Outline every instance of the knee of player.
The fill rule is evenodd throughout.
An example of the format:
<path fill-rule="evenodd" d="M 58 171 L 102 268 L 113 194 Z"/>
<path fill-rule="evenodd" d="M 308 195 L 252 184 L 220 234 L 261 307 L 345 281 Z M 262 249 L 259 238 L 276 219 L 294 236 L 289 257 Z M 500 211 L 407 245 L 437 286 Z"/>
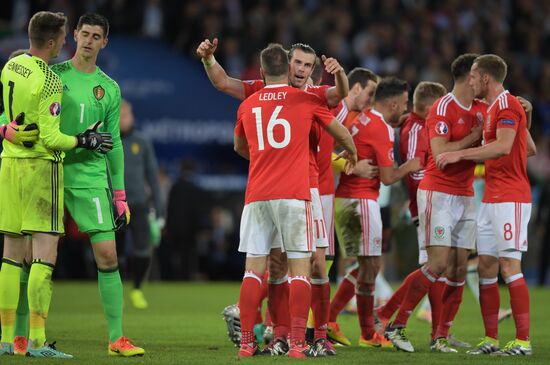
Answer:
<path fill-rule="evenodd" d="M 286 260 L 282 261 L 274 260 L 270 260 L 269 263 L 268 268 L 270 276 L 270 277 L 275 278 L 281 278 L 287 275 L 288 270 L 288 266 L 287 265 Z"/>
<path fill-rule="evenodd" d="M 438 276 L 442 276 L 446 272 L 448 267 L 446 262 L 442 260 L 433 260 L 430 262 L 428 262 L 428 267 L 430 271 L 434 274 Z"/>
<path fill-rule="evenodd" d="M 502 277 L 506 279 L 507 278 L 511 276 L 516 274 L 521 273 L 521 261 L 507 258 L 500 258 L 499 262 L 500 266 L 500 270 Z"/>
<path fill-rule="evenodd" d="M 110 268 L 118 266 L 118 261 L 117 257 L 116 250 L 101 250 L 101 251 L 95 253 L 96 263 L 99 268 Z"/>
<path fill-rule="evenodd" d="M 455 267 L 454 266 L 453 274 L 455 275 L 451 276 L 456 279 L 462 279 L 466 277 L 467 273 L 467 265 L 459 265 Z"/>
<path fill-rule="evenodd" d="M 315 257 L 312 259 L 311 266 L 311 273 L 312 277 L 317 278 L 322 278 L 326 277 L 326 268 L 325 261 L 319 257 Z"/>

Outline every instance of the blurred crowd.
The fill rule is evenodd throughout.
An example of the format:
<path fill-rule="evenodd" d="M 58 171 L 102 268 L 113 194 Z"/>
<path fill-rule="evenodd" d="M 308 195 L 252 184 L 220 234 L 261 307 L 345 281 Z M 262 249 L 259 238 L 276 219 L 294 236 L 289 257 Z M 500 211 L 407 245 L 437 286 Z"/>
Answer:
<path fill-rule="evenodd" d="M 498 54 L 508 62 L 509 70 L 506 86 L 512 93 L 523 96 L 532 102 L 534 108 L 533 135 L 538 146 L 538 155 L 529 159 L 529 171 L 534 187 L 534 194 L 538 209 L 532 219 L 536 226 L 534 238 L 542 242 L 550 241 L 550 203 L 550 117 L 550 1 L 538 0 L 229 0 L 14 0 L 3 2 L 0 18 L 0 36 L 23 32 L 30 15 L 40 8 L 65 12 L 73 27 L 79 15 L 87 11 L 97 11 L 107 16 L 111 23 L 113 33 L 121 33 L 165 41 L 186 56 L 195 57 L 196 46 L 205 38 L 219 38 L 221 44 L 215 56 L 231 76 L 244 79 L 259 78 L 259 50 L 270 42 L 278 42 L 287 47 L 296 42 L 308 43 L 321 54 L 334 57 L 348 70 L 357 66 L 366 67 L 381 75 L 394 74 L 406 79 L 413 87 L 422 80 L 442 82 L 446 87 L 451 88 L 450 63 L 458 55 L 466 52 Z M 192 161 L 182 163 L 182 174 L 168 195 L 167 233 L 158 251 L 162 263 L 158 271 L 164 278 L 205 278 L 209 271 L 214 278 L 225 276 L 215 271 L 232 270 L 238 233 L 238 219 L 242 202 L 240 196 L 222 196 L 213 198 L 211 193 L 202 192 L 192 178 L 194 169 Z M 170 206 L 185 210 L 185 199 L 203 199 L 209 202 L 208 209 L 200 214 L 191 212 L 170 213 Z M 190 241 L 191 254 L 176 254 L 179 240 Z M 178 271 L 181 265 L 187 265 L 188 270 Z M 550 257 L 550 253 L 543 251 L 542 257 Z M 539 248 L 546 248 L 548 244 L 539 244 Z"/>

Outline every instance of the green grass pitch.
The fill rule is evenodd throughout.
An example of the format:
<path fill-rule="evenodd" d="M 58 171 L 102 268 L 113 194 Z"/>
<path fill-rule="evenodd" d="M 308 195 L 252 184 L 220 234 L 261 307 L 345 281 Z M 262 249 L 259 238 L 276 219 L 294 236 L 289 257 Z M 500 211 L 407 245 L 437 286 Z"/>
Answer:
<path fill-rule="evenodd" d="M 271 358 L 259 357 L 237 360 L 237 350 L 227 339 L 225 325 L 220 314 L 225 306 L 236 301 L 239 288 L 238 283 L 196 283 L 188 284 L 176 283 L 148 284 L 145 289 L 151 308 L 142 312 L 132 308 L 126 299 L 124 329 L 127 336 L 146 349 L 146 355 L 141 358 L 112 358 L 107 355 L 107 331 L 95 283 L 64 283 L 54 283 L 54 294 L 49 317 L 47 334 L 50 341 L 56 340 L 59 349 L 75 355 L 74 360 L 34 359 L 19 357 L 0 357 L 0 364 L 94 364 L 257 364 L 297 362 L 287 358 Z M 429 325 L 412 317 L 409 326 L 409 335 L 418 353 L 408 354 L 391 350 L 368 350 L 355 347 L 345 348 L 339 347 L 337 357 L 303 360 L 310 363 L 329 364 L 446 364 L 550 364 L 550 290 L 531 289 L 531 331 L 534 354 L 531 358 L 493 358 L 488 356 L 474 357 L 462 352 L 458 354 L 434 354 L 429 352 L 428 345 Z M 464 300 L 452 331 L 458 338 L 476 343 L 482 334 L 482 321 L 479 308 L 469 291 L 465 289 Z M 345 333 L 356 343 L 359 333 L 356 315 L 340 315 L 340 323 Z M 514 336 L 513 320 L 507 320 L 500 325 L 501 342 L 506 342 Z M 508 304 L 508 295 L 505 287 L 500 298 L 504 306 Z"/>

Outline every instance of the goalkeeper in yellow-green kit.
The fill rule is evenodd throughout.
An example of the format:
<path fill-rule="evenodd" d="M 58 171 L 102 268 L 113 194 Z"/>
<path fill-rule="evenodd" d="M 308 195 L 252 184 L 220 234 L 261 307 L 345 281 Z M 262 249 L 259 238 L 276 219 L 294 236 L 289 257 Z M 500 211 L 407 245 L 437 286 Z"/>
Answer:
<path fill-rule="evenodd" d="M 63 108 L 61 115 L 61 132 L 69 134 L 76 134 L 86 130 L 97 120 L 103 121 L 105 130 L 112 134 L 114 148 L 105 155 L 86 150 L 78 150 L 68 151 L 64 163 L 64 191 L 65 207 L 76 223 L 80 231 L 89 235 L 98 271 L 98 283 L 100 297 L 107 322 L 109 339 L 108 354 L 116 356 L 142 356 L 145 351 L 141 348 L 133 345 L 130 339 L 123 335 L 122 325 L 123 309 L 123 288 L 119 271 L 115 240 L 115 230 L 125 225 L 130 219 L 124 184 L 124 154 L 120 134 L 120 108 L 121 96 L 119 86 L 96 65 L 98 53 L 107 45 L 108 40 L 109 24 L 106 18 L 98 14 L 89 13 L 80 17 L 73 35 L 76 43 L 76 52 L 72 59 L 52 66 L 52 70 L 60 77 L 64 88 L 62 100 Z"/>
<path fill-rule="evenodd" d="M 17 144 L 11 143 L 9 135 L 17 134 L 21 128 L 25 130 L 27 126 L 11 122 L 7 127 L 2 127 L 4 135 L 0 181 L 0 231 L 5 234 L 2 267 L 0 274 L 0 316 L 2 331 L 0 342 L 0 355 L 13 354 L 14 320 L 19 297 L 19 281 L 27 237 L 32 237 L 32 254 L 33 260 L 28 279 L 28 297 L 30 317 L 29 341 L 26 353 L 30 356 L 43 357 L 72 358 L 46 342 L 45 325 L 52 294 L 51 276 L 56 262 L 58 237 L 63 233 L 63 165 L 64 152 L 78 147 L 102 153 L 109 151 L 113 144 L 110 133 L 96 131 L 100 123 L 95 123 L 92 127 L 74 136 L 63 134 L 59 128 L 59 117 L 61 110 L 62 84 L 59 78 L 48 67 L 49 60 L 57 56 L 65 41 L 65 30 L 66 18 L 62 13 L 38 12 L 29 21 L 29 32 L 30 47 L 28 53 L 12 58 L 2 70 L 1 79 L 3 87 L 2 97 L 8 120 L 14 120 L 20 113 L 24 113 L 26 121 L 36 123 L 40 138 L 35 143 Z"/>

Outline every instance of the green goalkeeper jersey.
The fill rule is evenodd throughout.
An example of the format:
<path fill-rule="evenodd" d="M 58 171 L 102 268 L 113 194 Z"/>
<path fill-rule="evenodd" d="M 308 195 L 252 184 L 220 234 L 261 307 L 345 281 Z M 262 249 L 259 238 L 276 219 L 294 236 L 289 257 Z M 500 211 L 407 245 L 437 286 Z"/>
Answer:
<path fill-rule="evenodd" d="M 1 79 L 3 87 L 3 101 L 8 120 L 13 120 L 21 112 L 25 112 L 25 124 L 36 123 L 40 131 L 40 137 L 33 147 L 29 148 L 13 144 L 6 140 L 2 141 L 3 147 L 2 158 L 36 158 L 57 161 L 63 161 L 63 151 L 73 148 L 76 144 L 76 138 L 60 133 L 60 117 L 62 97 L 62 84 L 58 76 L 51 71 L 42 59 L 26 54 L 11 58 L 2 70 Z"/>
<path fill-rule="evenodd" d="M 52 65 L 51 69 L 59 76 L 63 83 L 63 95 L 62 99 L 63 109 L 61 116 L 61 131 L 67 134 L 75 135 L 83 132 L 97 121 L 103 121 L 101 130 L 111 132 L 114 144 L 112 151 L 104 155 L 100 153 L 83 149 L 67 151 L 64 163 L 65 188 L 107 188 L 109 174 L 113 189 L 124 189 L 124 160 L 123 149 L 120 137 L 120 108 L 121 96 L 118 84 L 97 67 L 93 73 L 83 73 L 74 67 L 71 60 L 57 64 Z"/>

